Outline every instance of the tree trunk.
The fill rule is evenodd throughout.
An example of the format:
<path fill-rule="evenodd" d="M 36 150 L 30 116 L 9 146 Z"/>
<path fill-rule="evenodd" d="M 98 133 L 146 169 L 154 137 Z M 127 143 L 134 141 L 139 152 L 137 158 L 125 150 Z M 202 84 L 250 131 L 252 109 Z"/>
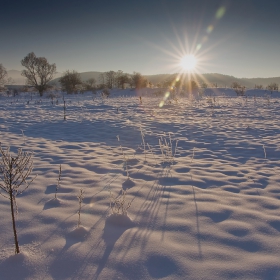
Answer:
<path fill-rule="evenodd" d="M 12 216 L 13 228 L 15 244 L 15 252 L 16 254 L 20 253 L 18 241 L 17 236 L 15 220 L 14 209 L 14 199 L 13 201 L 12 189 L 10 192 L 10 196 L 11 212 Z"/>

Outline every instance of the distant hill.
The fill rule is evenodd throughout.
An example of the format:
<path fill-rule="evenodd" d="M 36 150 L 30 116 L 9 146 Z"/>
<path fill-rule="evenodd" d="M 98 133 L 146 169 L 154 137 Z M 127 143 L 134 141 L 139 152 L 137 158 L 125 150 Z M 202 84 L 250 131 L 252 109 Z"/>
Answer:
<path fill-rule="evenodd" d="M 237 78 L 233 76 L 220 74 L 216 73 L 205 73 L 195 77 L 199 83 L 205 82 L 208 84 L 217 84 L 218 87 L 230 87 L 233 82 L 237 82 L 242 85 L 248 88 L 254 88 L 255 85 L 263 85 L 264 88 L 271 83 L 276 83 L 280 85 L 280 77 L 260 78 Z M 159 74 L 155 75 L 144 75 L 145 78 L 155 85 L 162 82 L 177 74 Z M 21 71 L 15 70 L 8 70 L 8 77 L 11 77 L 14 81 L 16 85 L 25 85 L 25 78 L 21 75 Z M 93 77 L 99 84 L 99 75 L 105 72 L 93 71 L 88 72 L 84 72 L 80 73 L 82 80 L 85 81 Z M 64 74 L 57 72 L 55 78 L 51 82 L 52 85 L 59 85 L 59 77 Z"/>
<path fill-rule="evenodd" d="M 91 71 L 89 72 L 85 72 L 79 73 L 81 77 L 82 81 L 85 81 L 91 78 L 94 78 L 96 81 L 98 85 L 99 81 L 99 75 L 103 73 L 104 72 Z M 54 79 L 49 83 L 52 85 L 60 85 L 59 82 L 59 77 L 58 77 Z"/>
<path fill-rule="evenodd" d="M 26 80 L 22 75 L 21 77 L 21 71 L 15 70 L 9 70 L 7 71 L 8 77 L 8 78 L 12 78 L 15 85 L 24 85 Z"/>
<path fill-rule="evenodd" d="M 264 88 L 265 87 L 271 83 L 276 83 L 280 85 L 280 77 L 262 78 L 237 78 L 233 76 L 220 74 L 216 73 L 204 73 L 206 74 L 197 75 L 195 79 L 200 83 L 204 82 L 208 84 L 217 84 L 218 87 L 230 87 L 233 82 L 237 82 L 242 85 L 247 87 L 248 88 L 254 88 L 256 84 L 258 85 L 262 84 Z M 171 74 L 160 74 L 158 75 L 145 75 L 145 76 L 148 80 L 154 84 L 161 83 L 170 77 L 174 75 L 175 74 L 169 75 Z M 193 79 L 195 78 L 190 78 Z"/>
<path fill-rule="evenodd" d="M 9 70 L 7 71 L 8 77 L 8 78 L 12 78 L 14 83 L 12 84 L 17 85 L 25 85 L 26 81 L 26 78 L 21 75 L 21 71 L 17 70 Z M 61 76 L 63 74 L 59 72 L 58 71 L 55 75 L 55 78 L 57 78 Z"/>

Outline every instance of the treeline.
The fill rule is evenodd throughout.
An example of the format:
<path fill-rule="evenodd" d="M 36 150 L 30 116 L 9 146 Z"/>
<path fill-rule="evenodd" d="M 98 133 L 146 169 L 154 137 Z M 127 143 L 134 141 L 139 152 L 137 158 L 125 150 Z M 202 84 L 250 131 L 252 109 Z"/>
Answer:
<path fill-rule="evenodd" d="M 135 72 L 132 74 L 127 74 L 120 70 L 116 71 L 110 71 L 99 74 L 98 78 L 94 78 L 94 77 L 83 80 L 78 72 L 73 70 L 67 70 L 58 80 L 60 87 L 60 89 L 70 94 L 71 93 L 90 91 L 94 92 L 99 89 L 104 89 L 108 90 L 114 88 L 118 88 L 123 89 L 128 87 L 137 89 L 147 87 L 170 88 L 175 88 L 181 90 L 185 90 L 189 91 L 198 88 L 226 87 L 225 83 L 225 77 L 233 79 L 235 77 L 218 74 L 213 74 L 217 79 L 219 83 L 215 82 L 209 82 L 210 74 L 196 75 L 181 75 L 177 74 L 163 75 L 153 75 L 156 76 L 164 76 L 164 80 L 151 82 L 139 72 Z M 42 97 L 44 91 L 48 90 L 52 87 L 54 87 L 53 79 L 56 72 L 56 63 L 50 64 L 45 57 L 38 57 L 32 52 L 21 60 L 22 67 L 26 68 L 22 71 L 21 75 L 26 78 L 26 85 L 30 86 L 36 89 Z M 7 83 L 11 83 L 11 79 L 7 77 L 7 72 L 4 66 L 0 63 L 0 90 L 4 90 Z M 232 81 L 231 87 L 239 94 L 243 95 L 247 87 L 236 81 Z M 265 87 L 261 84 L 255 84 L 255 89 L 266 89 L 272 91 L 278 91 L 278 83 L 272 82 Z"/>
<path fill-rule="evenodd" d="M 81 75 L 78 72 L 69 70 L 64 73 L 62 77 L 59 78 L 59 83 L 61 84 L 62 90 L 68 93 L 74 93 L 86 91 L 94 91 L 98 89 L 106 89 L 119 88 L 123 89 L 129 86 L 132 88 L 138 88 L 136 89 L 147 87 L 149 84 L 148 80 L 143 77 L 139 72 L 135 72 L 131 75 L 124 73 L 122 70 L 105 72 L 100 74 L 97 81 L 93 78 L 87 79 L 86 81 L 82 81 Z"/>

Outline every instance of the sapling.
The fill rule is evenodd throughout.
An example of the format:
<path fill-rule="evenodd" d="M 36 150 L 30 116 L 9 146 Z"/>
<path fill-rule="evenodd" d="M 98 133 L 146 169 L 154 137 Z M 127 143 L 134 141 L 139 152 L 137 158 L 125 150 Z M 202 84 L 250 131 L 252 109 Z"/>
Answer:
<path fill-rule="evenodd" d="M 85 191 L 81 188 L 79 193 L 77 197 L 79 202 L 78 217 L 78 227 L 80 226 L 81 222 L 80 218 L 81 212 L 81 207 L 84 196 L 83 197 L 84 192 Z"/>
<path fill-rule="evenodd" d="M 29 186 L 36 177 L 32 178 L 28 183 L 27 179 L 31 173 L 33 168 L 32 153 L 23 152 L 22 149 L 18 149 L 18 153 L 14 156 L 11 155 L 9 146 L 5 151 L 1 146 L 0 142 L 0 152 L 1 156 L 0 167 L 0 185 L 1 191 L 7 194 L 0 193 L 4 197 L 10 200 L 10 205 L 12 218 L 13 230 L 15 245 L 15 254 L 20 253 L 18 241 L 17 234 L 15 219 L 15 214 L 17 214 L 17 206 L 16 199 L 17 195 L 22 194 Z"/>
<path fill-rule="evenodd" d="M 55 194 L 55 199 L 57 199 L 57 192 L 60 186 L 61 176 L 62 171 L 61 170 L 61 165 L 60 163 L 59 173 L 56 187 Z"/>

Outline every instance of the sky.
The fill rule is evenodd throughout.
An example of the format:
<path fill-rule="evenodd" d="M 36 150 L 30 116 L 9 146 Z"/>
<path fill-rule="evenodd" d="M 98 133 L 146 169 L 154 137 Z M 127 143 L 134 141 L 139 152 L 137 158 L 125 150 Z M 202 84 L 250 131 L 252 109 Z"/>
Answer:
<path fill-rule="evenodd" d="M 280 15 L 280 0 L 143 0 L 139 1 L 125 0 L 58 0 L 28 0 L 22 1 L 2 0 L 0 15 L 0 61 L 7 70 L 22 70 L 21 61 L 28 53 L 33 52 L 38 56 L 46 57 L 50 63 L 56 63 L 57 71 L 75 70 L 79 72 L 96 71 L 122 70 L 127 73 L 135 71 L 148 75 L 154 74 L 175 73 L 182 71 L 180 61 L 185 55 L 192 54 L 196 57 L 197 62 L 195 71 L 201 73 L 217 73 L 239 77 L 273 77 L 280 76 Z"/>

